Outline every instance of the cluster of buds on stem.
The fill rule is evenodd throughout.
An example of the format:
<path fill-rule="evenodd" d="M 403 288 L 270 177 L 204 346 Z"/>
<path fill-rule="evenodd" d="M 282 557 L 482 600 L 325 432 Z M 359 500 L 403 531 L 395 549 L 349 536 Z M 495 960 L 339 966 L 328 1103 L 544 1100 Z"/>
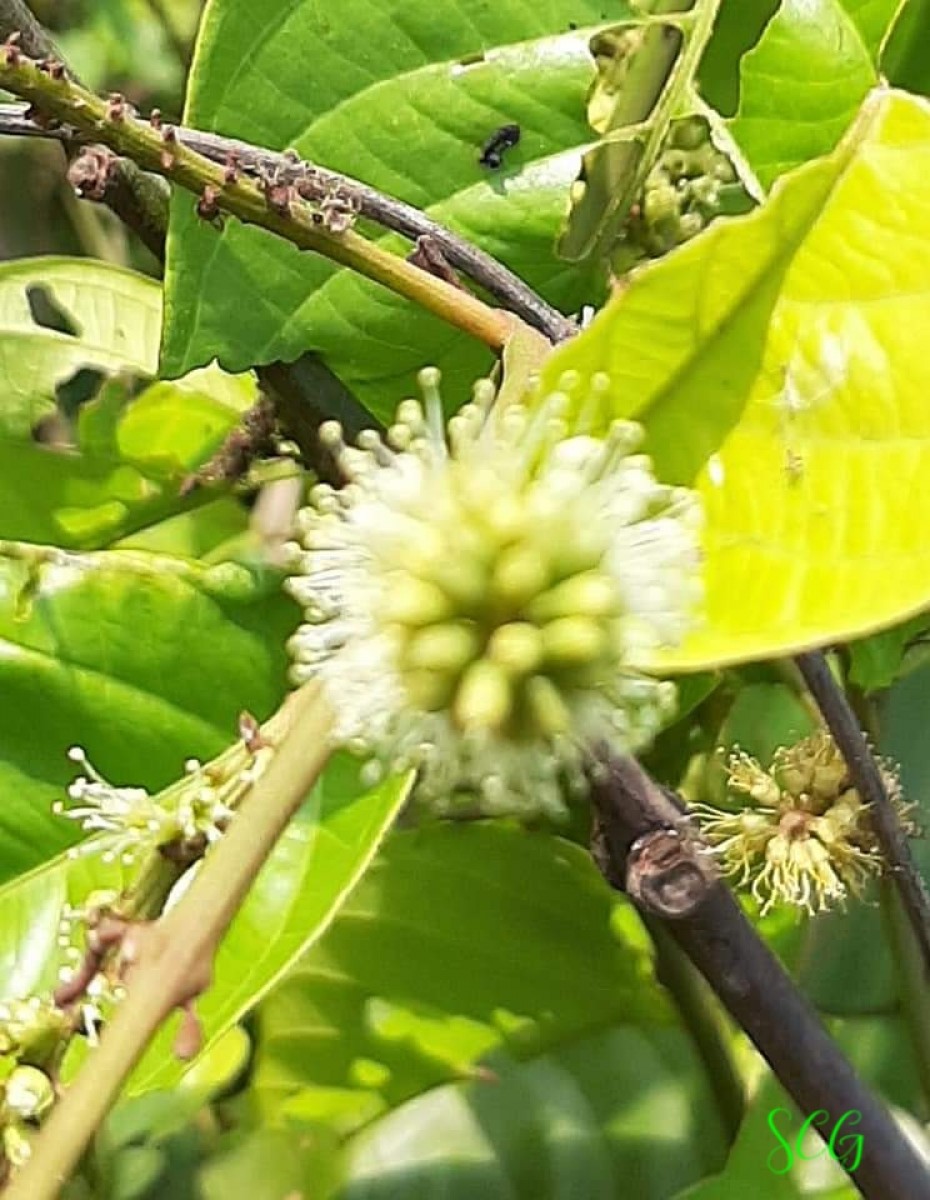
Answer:
<path fill-rule="evenodd" d="M 253 718 L 245 713 L 240 719 L 240 739 L 218 758 L 206 764 L 191 758 L 185 765 L 185 777 L 154 796 L 142 787 L 114 786 L 95 770 L 82 747 L 73 747 L 68 755 L 85 770 L 68 789 L 72 806 L 59 802 L 54 805 L 55 812 L 81 822 L 85 831 L 110 835 L 93 843 L 95 848 L 102 848 L 104 859 L 132 865 L 144 854 L 180 845 L 195 856 L 222 835 L 239 802 L 263 772 L 274 750 L 262 737 Z M 72 853 L 82 853 L 80 845 Z"/>
<path fill-rule="evenodd" d="M 692 116 L 673 121 L 657 161 L 647 177 L 638 201 L 632 209 L 620 244 L 622 249 L 651 257 L 660 256 L 700 233 L 720 210 L 720 188 L 735 181 L 736 173 L 728 158 L 713 143 L 707 121 L 702 117 Z"/>

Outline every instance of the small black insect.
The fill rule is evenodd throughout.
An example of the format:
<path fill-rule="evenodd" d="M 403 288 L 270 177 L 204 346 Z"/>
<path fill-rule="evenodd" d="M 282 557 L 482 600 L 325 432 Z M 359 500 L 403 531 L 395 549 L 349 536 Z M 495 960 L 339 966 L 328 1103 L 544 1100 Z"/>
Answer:
<path fill-rule="evenodd" d="M 503 126 L 494 133 L 485 144 L 478 160 L 480 164 L 491 169 L 499 169 L 502 164 L 504 151 L 514 146 L 519 142 L 521 134 L 519 124 L 509 124 Z"/>

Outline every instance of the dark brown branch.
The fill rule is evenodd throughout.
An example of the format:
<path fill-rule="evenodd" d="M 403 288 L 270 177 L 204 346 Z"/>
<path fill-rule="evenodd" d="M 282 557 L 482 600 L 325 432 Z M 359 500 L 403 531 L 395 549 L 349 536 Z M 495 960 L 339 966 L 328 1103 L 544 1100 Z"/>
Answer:
<path fill-rule="evenodd" d="M 161 179 L 139 169 L 135 164 L 121 160 L 116 166 L 103 202 L 136 234 L 151 253 L 161 262 L 164 258 L 167 217 L 168 188 Z M 62 59 L 55 44 L 22 0 L 0 0 L 0 41 L 14 33 L 20 33 L 19 44 L 25 54 L 36 59 Z M 65 140 L 65 153 L 71 158 L 74 149 Z M 24 115 L 25 106 L 1 106 L 16 108 Z"/>
<path fill-rule="evenodd" d="M 575 324 L 544 301 L 518 277 L 489 255 L 430 219 L 420 210 L 339 173 L 298 159 L 292 154 L 282 154 L 214 134 L 178 126 L 176 132 L 180 142 L 214 162 L 224 164 L 232 158 L 244 173 L 272 175 L 282 183 L 298 182 L 309 176 L 324 188 L 340 191 L 355 202 L 359 214 L 416 242 L 419 238 L 428 237 L 450 265 L 465 274 L 509 310 L 554 342 L 561 341 L 577 332 Z M 44 129 L 30 120 L 23 105 L 0 105 L 0 135 L 36 136 L 72 142 L 82 140 L 74 131 L 66 128 Z"/>
<path fill-rule="evenodd" d="M 884 1106 L 865 1085 L 823 1027 L 816 1014 L 741 911 L 725 885 L 709 877 L 701 846 L 691 835 L 681 810 L 631 758 L 606 761 L 592 791 L 601 826 L 602 868 L 610 883 L 639 896 L 639 904 L 668 930 L 766 1060 L 805 1116 L 823 1110 L 828 1115 L 820 1127 L 827 1133 L 851 1109 L 862 1115 L 853 1132 L 863 1135 L 861 1162 L 849 1175 L 868 1200 L 930 1200 L 930 1173 Z M 679 861 L 660 855 L 656 871 L 651 871 L 649 845 L 662 838 L 679 841 Z M 635 880 L 630 880 L 630 850 L 638 860 Z M 665 902 L 671 897 L 679 915 L 671 917 Z M 649 896 L 659 897 L 659 908 L 649 902 Z"/>
<path fill-rule="evenodd" d="M 930 895 L 912 857 L 906 835 L 889 796 L 878 764 L 845 693 L 833 676 L 824 655 L 819 652 L 809 652 L 795 656 L 800 672 L 847 764 L 852 781 L 862 800 L 870 806 L 869 815 L 890 871 L 890 876 L 900 895 L 922 955 L 926 969 L 930 971 Z"/>
<path fill-rule="evenodd" d="M 24 53 L 33 58 L 60 58 L 58 50 L 51 38 L 23 0 L 0 0 L 0 40 L 15 32 L 19 34 L 19 44 Z"/>

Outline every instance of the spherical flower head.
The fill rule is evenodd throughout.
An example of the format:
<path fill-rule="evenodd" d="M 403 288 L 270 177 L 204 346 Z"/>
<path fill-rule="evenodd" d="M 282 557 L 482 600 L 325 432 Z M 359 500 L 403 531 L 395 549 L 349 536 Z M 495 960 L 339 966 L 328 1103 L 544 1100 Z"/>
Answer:
<path fill-rule="evenodd" d="M 691 810 L 699 819 L 702 833 L 719 858 L 726 873 L 736 877 L 739 885 L 748 886 L 765 914 L 778 902 L 792 904 L 812 914 L 837 904 L 844 905 L 849 895 L 860 895 L 870 878 L 882 873 L 885 863 L 865 805 L 851 783 L 845 761 L 829 733 L 819 731 L 791 747 L 778 749 L 767 772 L 756 760 L 741 752 L 734 753 L 728 763 L 728 785 L 731 792 L 750 801 L 740 812 L 728 812 L 706 805 L 694 805 Z M 896 772 L 890 763 L 882 763 L 883 781 L 908 833 L 913 831 Z"/>
<path fill-rule="evenodd" d="M 631 422 L 616 422 L 603 439 L 569 433 L 564 393 L 548 397 L 530 410 L 518 404 L 493 409 L 494 387 L 485 380 L 444 432 L 437 371 L 420 373 L 426 409 L 414 400 L 403 403 L 385 441 L 370 432 L 349 448 L 333 423 L 321 431 L 349 482 L 339 490 L 318 486 L 300 517 L 300 537 L 290 589 L 307 616 L 291 643 L 295 680 L 320 679 L 336 717 L 335 739 L 373 757 L 372 778 L 382 769 L 420 771 L 419 795 L 438 811 L 562 815 L 564 783 L 582 784 L 584 752 L 597 741 L 624 753 L 651 739 L 673 703 L 673 688 L 634 669 L 653 649 L 675 643 L 692 623 L 699 595 L 698 506 L 693 493 L 656 482 L 648 458 L 632 453 L 641 433 Z"/>

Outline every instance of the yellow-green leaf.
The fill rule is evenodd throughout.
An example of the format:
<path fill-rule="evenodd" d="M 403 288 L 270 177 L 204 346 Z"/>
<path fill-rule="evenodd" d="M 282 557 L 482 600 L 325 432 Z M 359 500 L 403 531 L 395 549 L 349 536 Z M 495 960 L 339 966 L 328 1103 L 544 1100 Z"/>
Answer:
<path fill-rule="evenodd" d="M 646 427 L 646 445 L 662 478 L 695 483 L 705 503 L 706 609 L 702 626 L 682 647 L 662 659 L 663 668 L 686 670 L 775 655 L 855 636 L 895 623 L 930 602 L 930 359 L 922 342 L 930 310 L 930 105 L 884 88 L 873 93 L 835 154 L 788 175 L 757 214 L 716 225 L 710 232 L 633 279 L 584 334 L 557 351 L 543 369 L 549 391 L 566 368 L 579 371 L 582 387 L 596 370 L 612 375 L 612 416 L 635 416 Z"/>

